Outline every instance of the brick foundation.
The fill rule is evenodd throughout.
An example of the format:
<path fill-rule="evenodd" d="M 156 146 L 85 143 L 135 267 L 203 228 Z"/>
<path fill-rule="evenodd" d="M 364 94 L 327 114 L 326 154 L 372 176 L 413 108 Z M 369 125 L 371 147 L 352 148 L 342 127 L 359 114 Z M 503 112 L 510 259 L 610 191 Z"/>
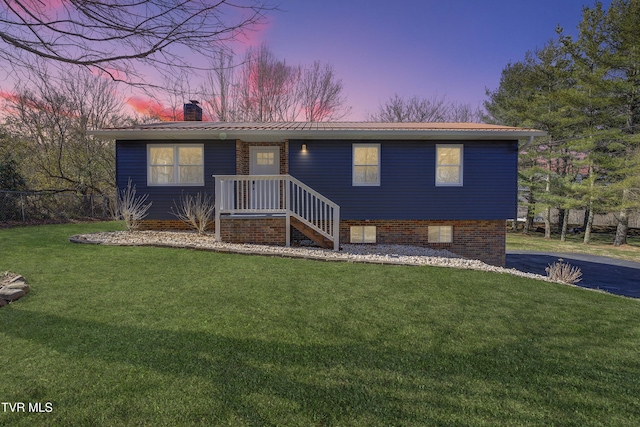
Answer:
<path fill-rule="evenodd" d="M 282 217 L 240 218 L 235 218 L 224 216 L 221 219 L 221 239 L 223 242 L 236 243 L 247 243 L 271 245 L 286 246 L 286 235 L 285 231 L 286 223 L 286 219 Z M 148 230 L 163 231 L 194 231 L 195 229 L 189 225 L 179 220 L 143 220 L 138 230 L 144 231 Z M 212 220 L 207 226 L 207 231 L 213 233 L 215 230 L 215 221 Z"/>
<path fill-rule="evenodd" d="M 440 221 L 418 220 L 342 220 L 340 226 L 340 239 L 342 244 L 350 242 L 350 227 L 363 225 L 376 226 L 377 243 L 384 244 L 403 244 L 427 247 L 438 249 L 445 249 L 470 259 L 478 259 L 491 265 L 504 266 L 506 262 L 505 250 L 506 240 L 506 222 L 502 220 L 472 220 Z M 429 225 L 453 226 L 453 243 L 428 243 L 428 229 Z"/>
<path fill-rule="evenodd" d="M 506 240 L 506 224 L 504 220 L 477 220 L 443 221 L 413 220 L 342 220 L 340 226 L 340 240 L 342 244 L 350 242 L 350 226 L 367 225 L 376 226 L 377 244 L 404 244 L 441 249 L 445 249 L 470 259 L 478 259 L 491 265 L 504 266 L 506 262 L 505 250 Z M 282 217 L 238 218 L 222 217 L 221 222 L 221 238 L 223 242 L 277 245 L 282 246 L 286 245 L 286 219 Z M 453 243 L 428 243 L 428 225 L 453 225 Z M 190 230 L 189 226 L 179 220 L 143 220 L 140 230 Z M 212 220 L 207 230 L 213 233 L 215 224 Z M 293 228 L 292 240 L 305 237 L 297 235 Z"/>
<path fill-rule="evenodd" d="M 223 242 L 238 243 L 246 243 L 270 245 L 286 246 L 286 219 L 282 217 L 244 218 L 228 218 L 221 218 L 221 239 Z"/>

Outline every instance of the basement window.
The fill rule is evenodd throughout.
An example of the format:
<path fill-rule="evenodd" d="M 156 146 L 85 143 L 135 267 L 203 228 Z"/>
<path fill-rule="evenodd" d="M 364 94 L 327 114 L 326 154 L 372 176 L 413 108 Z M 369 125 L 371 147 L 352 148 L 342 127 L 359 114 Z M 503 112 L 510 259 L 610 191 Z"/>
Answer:
<path fill-rule="evenodd" d="M 452 243 L 453 235 L 453 226 L 428 226 L 428 243 Z"/>
<path fill-rule="evenodd" d="M 376 226 L 350 226 L 350 243 L 376 243 Z"/>

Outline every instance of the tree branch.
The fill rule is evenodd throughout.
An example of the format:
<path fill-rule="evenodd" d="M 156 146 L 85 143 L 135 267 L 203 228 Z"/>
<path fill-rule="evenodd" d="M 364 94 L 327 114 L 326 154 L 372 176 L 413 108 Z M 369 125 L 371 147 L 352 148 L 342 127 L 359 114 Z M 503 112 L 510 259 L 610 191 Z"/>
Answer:
<path fill-rule="evenodd" d="M 160 0 L 129 0 L 109 1 L 69 0 L 56 7 L 22 0 L 2 0 L 0 10 L 0 56 L 9 59 L 14 67 L 30 67 L 34 58 L 41 58 L 51 62 L 96 68 L 117 80 L 130 81 L 132 76 L 137 76 L 135 63 L 142 61 L 157 67 L 169 69 L 190 65 L 186 59 L 185 50 L 209 56 L 216 52 L 218 44 L 235 38 L 239 33 L 262 21 L 268 11 L 275 10 L 264 0 L 239 0 L 232 2 L 225 0 L 196 0 L 182 1 Z"/>

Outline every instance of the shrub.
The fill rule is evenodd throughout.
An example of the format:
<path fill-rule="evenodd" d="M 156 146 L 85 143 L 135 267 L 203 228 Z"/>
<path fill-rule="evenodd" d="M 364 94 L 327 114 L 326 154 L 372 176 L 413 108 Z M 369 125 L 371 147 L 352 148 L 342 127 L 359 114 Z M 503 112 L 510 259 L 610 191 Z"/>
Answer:
<path fill-rule="evenodd" d="M 557 262 L 549 265 L 545 270 L 549 278 L 553 280 L 558 281 L 569 284 L 575 284 L 582 280 L 582 273 L 580 268 L 572 266 L 568 263 L 564 263 L 561 257 Z"/>
<path fill-rule="evenodd" d="M 182 221 L 196 229 L 200 235 L 204 233 L 213 214 L 215 206 L 210 196 L 205 194 L 197 193 L 196 196 L 188 195 L 183 195 L 180 200 L 180 204 L 176 204 L 174 200 L 175 210 L 172 208 L 170 213 L 172 214 Z"/>
<path fill-rule="evenodd" d="M 136 197 L 136 188 L 129 179 L 127 187 L 118 191 L 117 206 L 117 216 L 124 221 L 128 231 L 136 230 L 139 226 L 142 219 L 147 216 L 147 211 L 153 203 L 144 204 L 148 197 L 147 195 Z"/>

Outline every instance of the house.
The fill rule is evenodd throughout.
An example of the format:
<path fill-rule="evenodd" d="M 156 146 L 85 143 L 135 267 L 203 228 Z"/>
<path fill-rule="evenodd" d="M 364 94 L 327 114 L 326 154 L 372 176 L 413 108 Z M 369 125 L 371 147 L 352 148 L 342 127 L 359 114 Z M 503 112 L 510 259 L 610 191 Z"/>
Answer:
<path fill-rule="evenodd" d="M 148 194 L 153 204 L 142 226 L 148 229 L 178 229 L 183 225 L 169 212 L 184 194 L 206 193 L 214 195 L 216 203 L 214 233 L 220 241 L 284 245 L 304 235 L 335 250 L 342 243 L 394 243 L 443 248 L 466 257 L 497 265 L 505 265 L 506 219 L 515 217 L 517 208 L 517 168 L 519 147 L 544 134 L 538 130 L 470 123 L 221 123 L 190 120 L 182 122 L 168 122 L 94 131 L 93 135 L 116 140 L 117 186 L 123 189 L 130 178 L 140 194 Z"/>

